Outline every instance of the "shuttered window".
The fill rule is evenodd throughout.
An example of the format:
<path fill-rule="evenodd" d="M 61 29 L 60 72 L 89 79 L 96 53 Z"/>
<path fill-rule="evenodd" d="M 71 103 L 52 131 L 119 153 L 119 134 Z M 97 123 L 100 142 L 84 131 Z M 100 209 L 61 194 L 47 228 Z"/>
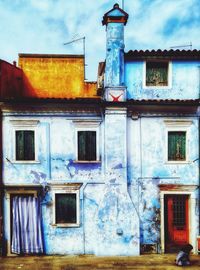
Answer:
<path fill-rule="evenodd" d="M 152 61 L 146 63 L 146 86 L 168 86 L 168 62 L 152 62 Z"/>
<path fill-rule="evenodd" d="M 34 135 L 34 131 L 30 130 L 20 130 L 16 131 L 16 160 L 35 160 L 35 144 Z"/>
<path fill-rule="evenodd" d="M 56 224 L 73 224 L 77 223 L 77 194 L 73 193 L 64 193 L 59 194 L 55 194 L 56 212 Z"/>
<path fill-rule="evenodd" d="M 171 161 L 182 161 L 186 160 L 186 132 L 182 131 L 178 132 L 174 131 L 170 131 L 169 133 L 168 131 L 168 160 Z"/>
<path fill-rule="evenodd" d="M 95 161 L 97 157 L 96 150 L 96 131 L 78 131 L 78 160 L 83 161 Z"/>

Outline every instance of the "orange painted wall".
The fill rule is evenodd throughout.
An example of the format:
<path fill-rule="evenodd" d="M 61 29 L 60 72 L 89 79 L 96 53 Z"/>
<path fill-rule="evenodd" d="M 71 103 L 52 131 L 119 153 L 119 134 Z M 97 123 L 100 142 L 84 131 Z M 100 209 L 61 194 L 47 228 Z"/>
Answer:
<path fill-rule="evenodd" d="M 88 83 L 90 84 L 84 82 L 84 60 L 83 56 L 61 55 L 31 55 L 19 54 L 19 67 L 23 70 L 24 92 L 25 97 L 52 98 L 71 98 L 82 97 L 91 98 L 96 96 L 96 83 Z"/>

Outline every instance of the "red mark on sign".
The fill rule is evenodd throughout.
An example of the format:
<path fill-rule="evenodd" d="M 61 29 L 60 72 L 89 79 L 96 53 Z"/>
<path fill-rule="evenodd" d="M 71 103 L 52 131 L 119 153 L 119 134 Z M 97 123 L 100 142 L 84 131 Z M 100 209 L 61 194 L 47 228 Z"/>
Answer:
<path fill-rule="evenodd" d="M 109 94 L 112 98 L 113 100 L 111 101 L 118 102 L 119 102 L 119 98 L 124 94 L 122 93 L 118 96 L 114 97 L 116 96 L 113 96 L 110 92 Z"/>

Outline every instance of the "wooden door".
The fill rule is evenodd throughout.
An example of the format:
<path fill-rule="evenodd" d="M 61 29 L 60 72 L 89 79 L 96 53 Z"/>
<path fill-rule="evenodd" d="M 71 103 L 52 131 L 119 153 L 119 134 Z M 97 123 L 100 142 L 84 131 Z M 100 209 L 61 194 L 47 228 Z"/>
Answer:
<path fill-rule="evenodd" d="M 188 205 L 188 196 L 186 195 L 167 195 L 165 199 L 165 237 L 166 245 L 173 247 L 181 246 L 185 244 L 189 243 L 189 236 Z"/>

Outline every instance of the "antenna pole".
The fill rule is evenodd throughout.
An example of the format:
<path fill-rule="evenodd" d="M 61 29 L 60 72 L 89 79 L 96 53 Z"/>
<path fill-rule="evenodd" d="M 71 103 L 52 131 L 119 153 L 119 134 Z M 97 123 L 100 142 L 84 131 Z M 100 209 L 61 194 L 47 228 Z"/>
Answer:
<path fill-rule="evenodd" d="M 86 64 L 85 63 L 85 35 L 84 37 L 78 38 L 63 44 L 63 45 L 67 45 L 81 40 L 83 41 L 83 48 L 84 62 L 84 80 L 86 80 L 85 75 L 86 75 L 85 68 Z"/>
<path fill-rule="evenodd" d="M 86 75 L 85 77 L 86 73 L 86 69 L 85 58 L 85 35 L 83 38 L 83 47 L 84 61 L 84 80 L 86 80 Z"/>
<path fill-rule="evenodd" d="M 124 11 L 124 0 L 122 0 L 122 8 Z"/>

